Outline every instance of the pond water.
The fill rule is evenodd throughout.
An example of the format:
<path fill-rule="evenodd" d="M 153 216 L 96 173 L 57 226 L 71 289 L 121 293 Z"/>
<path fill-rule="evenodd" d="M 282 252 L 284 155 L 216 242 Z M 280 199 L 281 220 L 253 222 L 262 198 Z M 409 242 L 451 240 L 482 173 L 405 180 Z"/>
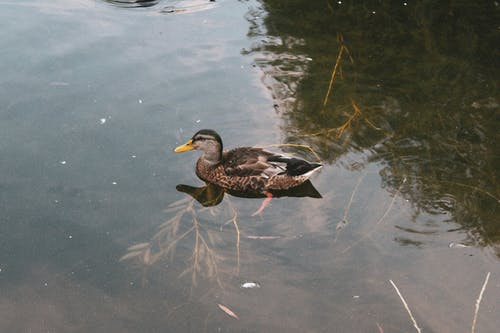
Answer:
<path fill-rule="evenodd" d="M 429 5 L 425 2 L 386 3 L 329 1 L 166 1 L 29 0 L 0 2 L 0 157 L 0 332 L 387 332 L 496 332 L 500 324 L 500 256 L 499 109 L 500 9 L 497 2 Z M 202 128 L 216 129 L 227 147 L 256 145 L 323 162 L 324 168 L 310 180 L 322 197 L 296 191 L 273 199 L 261 214 L 253 216 L 263 199 L 235 197 L 210 188 L 199 195 L 203 183 L 193 172 L 198 153 L 175 154 L 172 150 Z"/>

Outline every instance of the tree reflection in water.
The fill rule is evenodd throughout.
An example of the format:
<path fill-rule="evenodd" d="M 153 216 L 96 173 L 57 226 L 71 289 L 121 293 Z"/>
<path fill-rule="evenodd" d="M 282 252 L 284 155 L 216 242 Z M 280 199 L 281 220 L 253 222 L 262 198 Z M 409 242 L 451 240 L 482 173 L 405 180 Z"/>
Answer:
<path fill-rule="evenodd" d="M 390 192 L 396 191 L 413 205 L 415 219 L 421 214 L 447 214 L 467 232 L 469 245 L 493 248 L 500 257 L 500 226 L 497 221 L 500 198 L 498 142 L 499 106 L 500 97 L 498 91 L 500 40 L 495 18 L 499 8 L 494 4 L 448 3 L 432 4 L 425 2 L 398 4 L 392 3 L 352 2 L 348 3 L 332 1 L 325 2 L 264 0 L 262 10 L 251 13 L 248 18 L 252 25 L 250 33 L 256 41 L 252 48 L 243 52 L 256 55 L 256 63 L 265 72 L 263 81 L 272 91 L 278 111 L 282 116 L 288 143 L 308 144 L 318 151 L 323 160 L 333 162 L 346 152 L 358 152 L 357 169 L 373 162 L 382 165 L 380 172 L 383 184 Z"/>

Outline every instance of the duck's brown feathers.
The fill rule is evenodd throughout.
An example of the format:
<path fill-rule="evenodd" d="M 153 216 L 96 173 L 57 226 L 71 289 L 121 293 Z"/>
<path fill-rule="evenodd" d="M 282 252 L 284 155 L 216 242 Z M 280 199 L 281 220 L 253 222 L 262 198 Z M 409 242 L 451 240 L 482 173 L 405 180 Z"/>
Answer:
<path fill-rule="evenodd" d="M 196 166 L 196 174 L 203 180 L 228 190 L 253 193 L 264 193 L 274 190 L 285 190 L 299 185 L 306 181 L 312 173 L 323 165 L 316 163 L 311 163 L 301 159 L 289 157 L 267 151 L 261 148 L 247 147 L 241 147 L 226 151 L 222 151 L 222 141 L 219 135 L 213 130 L 205 129 L 197 132 L 187 143 L 176 148 L 175 152 L 182 152 L 195 149 L 204 151 L 202 155 L 198 160 Z"/>
<path fill-rule="evenodd" d="M 243 192 L 263 192 L 275 190 L 285 190 L 299 185 L 308 179 L 310 175 L 306 173 L 322 166 L 316 163 L 310 163 L 302 160 L 291 158 L 285 158 L 282 156 L 265 150 L 261 148 L 247 147 L 240 147 L 228 151 L 224 151 L 220 163 L 213 165 L 204 162 L 203 155 L 198 161 L 196 167 L 196 174 L 203 180 L 207 182 L 213 183 L 223 188 Z M 303 174 L 299 174 L 289 171 L 290 165 L 289 161 L 295 162 L 300 161 L 300 166 L 308 169 Z"/>

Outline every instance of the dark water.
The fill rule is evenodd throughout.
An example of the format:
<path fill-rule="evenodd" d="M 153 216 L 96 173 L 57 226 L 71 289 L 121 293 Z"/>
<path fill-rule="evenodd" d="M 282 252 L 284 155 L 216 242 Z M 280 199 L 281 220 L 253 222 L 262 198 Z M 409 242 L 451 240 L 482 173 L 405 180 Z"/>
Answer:
<path fill-rule="evenodd" d="M 500 293 L 499 154 L 500 6 L 495 2 L 430 4 L 426 2 L 393 3 L 318 1 L 113 1 L 0 1 L 0 208 L 0 332 L 417 332 L 390 280 L 394 281 L 422 332 L 471 332 L 476 302 L 484 285 L 474 329 L 478 332 L 497 332 Z M 197 153 L 175 154 L 171 150 L 201 128 L 216 128 L 227 146 L 288 144 L 275 148 L 313 160 L 318 156 L 326 166 L 311 180 L 323 198 L 284 196 L 273 200 L 260 216 L 252 217 L 262 199 L 208 196 L 214 200 L 206 208 L 185 193 L 203 185 L 192 172 Z M 218 305 L 231 309 L 240 319 L 230 318 Z M 328 94 L 333 68 L 336 74 Z"/>

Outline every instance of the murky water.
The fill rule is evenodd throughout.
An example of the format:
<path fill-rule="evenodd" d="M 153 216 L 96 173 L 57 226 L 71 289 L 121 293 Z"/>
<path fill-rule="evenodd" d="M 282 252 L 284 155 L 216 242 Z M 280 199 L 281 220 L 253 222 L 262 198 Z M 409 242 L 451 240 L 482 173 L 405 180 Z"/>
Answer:
<path fill-rule="evenodd" d="M 0 1 L 0 88 L 0 332 L 406 332 L 417 331 L 395 288 L 395 283 L 422 332 L 471 332 L 476 303 L 484 285 L 475 325 L 476 332 L 497 332 L 500 300 L 498 143 L 500 118 L 498 3 L 435 5 L 412 3 L 377 5 L 298 1 L 92 1 Z M 235 197 L 210 188 L 200 194 L 203 184 L 193 173 L 198 153 L 174 154 L 171 150 L 201 128 L 217 129 L 227 148 L 242 145 L 271 146 L 313 160 L 319 157 L 326 165 L 311 181 L 322 198 L 305 189 L 274 199 L 260 216 L 252 217 L 263 199 Z"/>

